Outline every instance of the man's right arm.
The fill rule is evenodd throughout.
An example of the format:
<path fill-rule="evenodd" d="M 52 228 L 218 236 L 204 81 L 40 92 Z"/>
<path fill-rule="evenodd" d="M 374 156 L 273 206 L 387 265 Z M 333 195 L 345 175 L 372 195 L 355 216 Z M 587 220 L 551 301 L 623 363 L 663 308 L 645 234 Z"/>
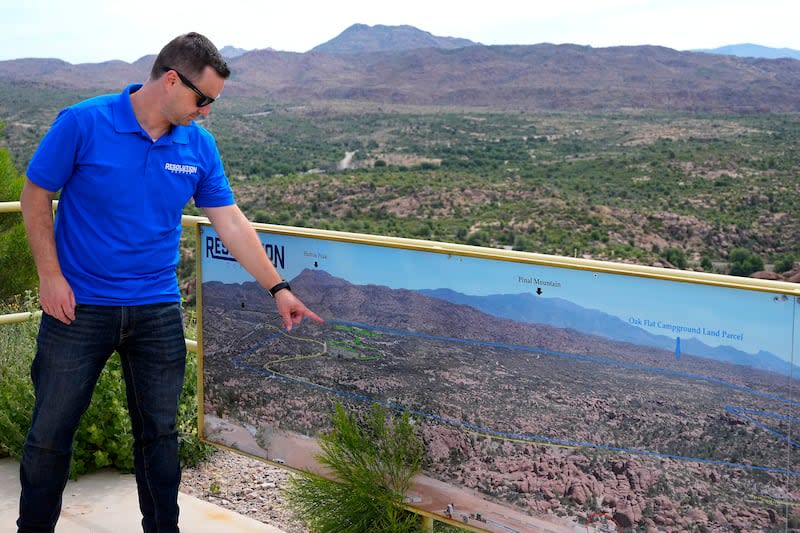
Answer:
<path fill-rule="evenodd" d="M 73 291 L 64 277 L 58 259 L 55 242 L 52 204 L 55 194 L 26 179 L 24 187 L 20 198 L 24 223 L 40 281 L 39 296 L 43 311 L 68 325 L 75 317 L 75 301 Z"/>

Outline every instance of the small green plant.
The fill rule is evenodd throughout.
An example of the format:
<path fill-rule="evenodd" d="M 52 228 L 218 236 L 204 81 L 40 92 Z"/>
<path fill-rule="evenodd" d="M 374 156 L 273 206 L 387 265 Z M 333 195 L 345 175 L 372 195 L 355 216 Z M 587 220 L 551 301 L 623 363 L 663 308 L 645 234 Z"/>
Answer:
<path fill-rule="evenodd" d="M 331 417 L 333 429 L 321 435 L 319 441 L 323 451 L 316 459 L 330 471 L 335 479 L 329 479 L 308 471 L 291 478 L 287 492 L 290 507 L 315 533 L 408 532 L 422 532 L 420 518 L 403 506 L 403 498 L 411 483 L 411 479 L 421 468 L 424 452 L 421 440 L 414 432 L 414 426 L 408 413 L 389 417 L 386 409 L 374 404 L 368 413 L 348 412 L 338 403 Z"/>
<path fill-rule="evenodd" d="M 71 477 L 75 478 L 89 471 L 108 466 L 113 466 L 124 472 L 131 472 L 133 468 L 133 457 L 132 453 L 133 441 L 130 421 L 127 415 L 124 383 L 120 358 L 116 352 L 108 361 L 99 379 L 89 407 L 82 418 L 75 439 L 73 457 L 71 468 Z"/>
<path fill-rule="evenodd" d="M 215 481 L 212 481 L 209 487 L 209 492 L 213 495 L 218 495 L 221 491 L 221 487 L 219 483 Z"/>

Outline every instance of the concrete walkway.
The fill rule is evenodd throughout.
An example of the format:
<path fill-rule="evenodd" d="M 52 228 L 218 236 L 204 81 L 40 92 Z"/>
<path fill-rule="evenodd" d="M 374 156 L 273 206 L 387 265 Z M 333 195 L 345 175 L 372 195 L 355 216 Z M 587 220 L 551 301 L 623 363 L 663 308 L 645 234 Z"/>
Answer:
<path fill-rule="evenodd" d="M 141 533 L 141 515 L 139 511 L 134 475 L 122 475 L 114 471 L 105 470 L 81 477 L 78 481 L 69 481 L 64 493 L 62 513 L 55 533 Z M 180 514 L 181 533 L 283 533 L 280 529 L 270 526 L 180 492 L 179 496 Z M 0 459 L 0 533 L 16 533 L 15 522 L 18 516 L 19 480 L 19 464 L 14 459 Z"/>

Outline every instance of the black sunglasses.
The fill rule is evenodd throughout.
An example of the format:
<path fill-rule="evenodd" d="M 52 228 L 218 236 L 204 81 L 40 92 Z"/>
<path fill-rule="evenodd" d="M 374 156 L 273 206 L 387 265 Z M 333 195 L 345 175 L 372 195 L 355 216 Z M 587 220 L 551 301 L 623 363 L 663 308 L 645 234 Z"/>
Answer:
<path fill-rule="evenodd" d="M 208 105 L 214 102 L 215 98 L 210 97 L 206 95 L 201 91 L 188 79 L 177 70 L 169 67 L 163 67 L 165 73 L 171 70 L 176 73 L 183 84 L 194 92 L 197 96 L 197 101 L 196 103 L 197 107 L 203 107 Z"/>

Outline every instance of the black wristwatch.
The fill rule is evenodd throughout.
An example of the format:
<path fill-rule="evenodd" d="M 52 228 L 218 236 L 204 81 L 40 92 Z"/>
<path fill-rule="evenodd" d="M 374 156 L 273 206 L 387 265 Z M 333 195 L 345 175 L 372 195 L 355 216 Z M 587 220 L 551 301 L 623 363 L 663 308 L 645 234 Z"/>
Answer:
<path fill-rule="evenodd" d="M 291 291 L 291 287 L 290 287 L 289 283 L 284 280 L 281 281 L 269 289 L 268 290 L 269 294 L 274 298 L 277 292 L 284 289 Z"/>

